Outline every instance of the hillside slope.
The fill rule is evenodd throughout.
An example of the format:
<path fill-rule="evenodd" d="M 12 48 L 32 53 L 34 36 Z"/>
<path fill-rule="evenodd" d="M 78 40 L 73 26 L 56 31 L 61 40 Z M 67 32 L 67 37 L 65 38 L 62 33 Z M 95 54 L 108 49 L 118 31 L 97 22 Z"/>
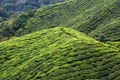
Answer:
<path fill-rule="evenodd" d="M 95 79 L 106 80 L 119 80 L 120 68 L 120 54 L 118 54 L 118 50 L 115 48 L 103 43 L 101 43 L 91 38 L 80 32 L 67 28 L 54 28 L 52 29 L 48 29 L 37 32 L 17 38 L 14 38 L 10 40 L 0 43 L 0 80 L 39 80 L 37 79 L 44 80 L 91 80 Z"/>
<path fill-rule="evenodd" d="M 13 21 L 12 25 L 6 25 L 8 23 L 12 21 L 10 19 L 9 21 L 2 23 L 1 27 L 5 29 L 1 29 L 3 31 L 0 33 L 7 31 L 6 33 L 8 32 L 8 34 L 5 34 L 7 36 L 19 36 L 36 31 L 39 31 L 37 30 L 48 28 L 60 26 L 65 26 L 70 27 L 76 30 L 81 31 L 98 40 L 103 41 L 120 41 L 120 23 L 119 25 L 120 17 L 120 0 L 69 0 L 69 1 L 54 5 L 49 6 L 41 9 L 36 10 L 33 14 L 33 16 L 18 25 L 14 24 L 17 21 L 20 21 L 18 20 L 22 18 L 21 17 L 18 19 Z M 9 31 L 11 28 L 8 27 L 13 27 L 12 29 L 13 29 L 14 30 L 13 34 L 9 34 Z M 16 29 L 14 29 L 14 25 L 18 28 Z M 5 26 L 5 28 L 3 27 Z M 25 25 L 22 25 L 23 24 Z"/>

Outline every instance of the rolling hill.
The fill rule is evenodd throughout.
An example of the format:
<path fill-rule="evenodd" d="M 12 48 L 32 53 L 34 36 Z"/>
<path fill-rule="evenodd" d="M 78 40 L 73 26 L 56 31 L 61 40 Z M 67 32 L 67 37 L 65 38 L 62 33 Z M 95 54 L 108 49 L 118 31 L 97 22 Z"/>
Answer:
<path fill-rule="evenodd" d="M 0 23 L 0 41 L 5 41 L 0 43 L 0 80 L 120 80 L 120 23 L 120 0 L 67 0 L 67 1 L 60 3 L 29 11 L 20 13 L 21 14 L 14 15 L 6 21 Z M 55 3 L 60 1 L 60 2 L 65 0 L 37 0 L 32 1 L 26 0 L 15 0 L 17 1 L 9 0 L 0 0 L 3 1 L 12 1 L 12 3 L 19 3 L 15 6 L 22 2 L 23 11 L 26 10 L 26 6 L 30 5 L 35 6 L 32 8 L 36 8 L 37 4 L 41 1 L 46 2 L 41 5 L 46 5 Z"/>
<path fill-rule="evenodd" d="M 17 38 L 13 38 L 7 41 L 3 42 L 0 43 L 0 80 L 119 80 L 120 78 L 120 54 L 117 48 L 111 46 L 107 44 L 99 42 L 92 38 L 78 31 L 73 30 L 73 29 L 61 27 L 56 27 L 58 28 L 47 29 L 32 33 L 32 34 L 27 35 Z"/>
<path fill-rule="evenodd" d="M 38 9 L 33 12 L 29 16 L 29 13 L 22 14 L 16 17 L 2 23 L 1 24 L 0 26 L 1 30 L 1 34 L 0 36 L 3 37 L 19 36 L 33 32 L 44 29 L 51 28 L 59 26 L 64 26 L 69 27 L 82 32 L 100 41 L 104 42 L 111 41 L 115 42 L 116 41 L 120 41 L 120 23 L 119 25 L 120 17 L 120 0 L 68 0 L 68 1 L 61 3 Z M 31 15 L 33 16 L 30 16 Z"/>

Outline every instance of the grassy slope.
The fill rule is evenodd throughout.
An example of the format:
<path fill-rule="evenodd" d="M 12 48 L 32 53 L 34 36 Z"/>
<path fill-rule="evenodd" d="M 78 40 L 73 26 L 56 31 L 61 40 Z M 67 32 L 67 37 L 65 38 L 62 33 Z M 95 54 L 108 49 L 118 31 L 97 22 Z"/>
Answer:
<path fill-rule="evenodd" d="M 69 1 L 54 5 L 49 6 L 41 9 L 39 9 L 34 13 L 34 17 L 32 17 L 29 19 L 27 21 L 24 26 L 24 29 L 26 30 L 21 31 L 21 28 L 16 31 L 17 34 L 17 32 L 22 33 L 28 33 L 42 29 L 54 27 L 59 26 L 63 26 L 70 27 L 79 31 L 81 31 L 96 39 L 103 41 L 119 41 L 120 39 L 120 35 L 118 35 L 120 31 L 119 27 L 120 15 L 120 0 L 69 0 Z"/>
<path fill-rule="evenodd" d="M 0 80 L 31 80 L 36 80 L 40 79 L 41 80 L 80 80 L 91 79 L 112 80 L 118 80 L 119 78 L 120 70 L 119 72 L 120 66 L 120 56 L 118 52 L 117 48 L 111 47 L 107 44 L 101 43 L 89 37 L 84 34 L 74 30 L 67 28 L 53 28 L 55 29 L 50 29 L 44 30 L 27 35 L 18 38 L 14 38 L 10 40 L 0 43 Z"/>

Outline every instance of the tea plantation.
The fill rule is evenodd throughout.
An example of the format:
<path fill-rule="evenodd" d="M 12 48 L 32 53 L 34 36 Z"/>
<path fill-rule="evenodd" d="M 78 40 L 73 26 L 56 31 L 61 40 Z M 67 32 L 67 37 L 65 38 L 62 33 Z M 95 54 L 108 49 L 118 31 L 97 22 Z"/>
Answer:
<path fill-rule="evenodd" d="M 95 40 L 82 33 L 69 28 L 60 27 L 56 27 L 58 28 L 55 28 L 43 30 L 27 35 L 17 38 L 13 38 L 7 41 L 3 42 L 0 43 L 0 80 L 119 80 L 120 78 L 120 56 L 119 49 L 115 47 L 113 47 L 109 45 Z"/>

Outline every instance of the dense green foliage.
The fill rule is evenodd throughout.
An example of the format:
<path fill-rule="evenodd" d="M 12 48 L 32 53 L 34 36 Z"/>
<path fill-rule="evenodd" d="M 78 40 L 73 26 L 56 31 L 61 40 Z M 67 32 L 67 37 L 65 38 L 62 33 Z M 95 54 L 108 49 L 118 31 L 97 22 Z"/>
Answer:
<path fill-rule="evenodd" d="M 30 9 L 36 9 L 50 4 L 54 4 L 58 2 L 62 2 L 66 0 L 0 0 L 0 17 L 4 19 L 9 17 L 12 13 L 19 13 L 21 11 L 26 11 Z"/>
<path fill-rule="evenodd" d="M 32 10 L 26 13 L 22 13 L 16 16 L 17 15 L 13 16 L 13 18 L 12 19 L 5 22 L 6 23 L 1 23 L 1 30 L 2 28 L 1 33 L 2 33 L 1 36 L 5 36 L 4 37 L 6 36 L 9 37 L 14 36 L 12 35 L 19 36 L 23 34 L 22 30 L 23 31 L 25 27 L 24 27 L 27 22 L 27 21 L 29 18 L 34 16 L 34 10 Z M 13 26 L 13 24 L 14 24 L 14 25 Z M 4 27 L 3 28 L 3 26 L 4 26 Z"/>
<path fill-rule="evenodd" d="M 119 24 L 120 18 L 120 0 L 69 0 L 65 2 L 59 4 L 53 5 L 39 9 L 34 12 L 34 16 L 29 18 L 28 20 L 20 24 L 24 24 L 24 25 L 20 27 L 24 27 L 23 32 L 22 34 L 29 33 L 40 30 L 42 29 L 55 27 L 60 26 L 70 27 L 76 30 L 81 31 L 98 40 L 103 41 L 120 41 L 120 35 L 117 34 L 120 34 L 120 22 Z M 12 36 L 16 36 L 15 33 L 19 31 L 22 29 L 21 28 L 17 29 Z M 13 21 L 12 25 L 10 25 L 11 27 L 15 25 L 15 24 L 13 23 L 17 20 Z M 7 23 L 5 22 L 4 21 L 5 25 L 4 25 L 0 26 L 1 27 L 7 26 L 6 25 Z M 19 36 L 21 35 L 21 34 L 16 35 Z M 20 26 L 18 25 L 16 25 L 16 26 Z M 3 31 L 4 33 L 4 30 Z"/>
<path fill-rule="evenodd" d="M 10 40 L 0 43 L 0 80 L 99 80 L 97 79 L 104 80 L 119 80 L 120 68 L 120 55 L 117 48 L 111 47 L 108 45 L 97 41 L 89 37 L 84 34 L 74 30 L 67 28 L 55 28 L 53 29 L 49 29 L 40 31 L 27 35 L 18 38 L 14 38 Z"/>

